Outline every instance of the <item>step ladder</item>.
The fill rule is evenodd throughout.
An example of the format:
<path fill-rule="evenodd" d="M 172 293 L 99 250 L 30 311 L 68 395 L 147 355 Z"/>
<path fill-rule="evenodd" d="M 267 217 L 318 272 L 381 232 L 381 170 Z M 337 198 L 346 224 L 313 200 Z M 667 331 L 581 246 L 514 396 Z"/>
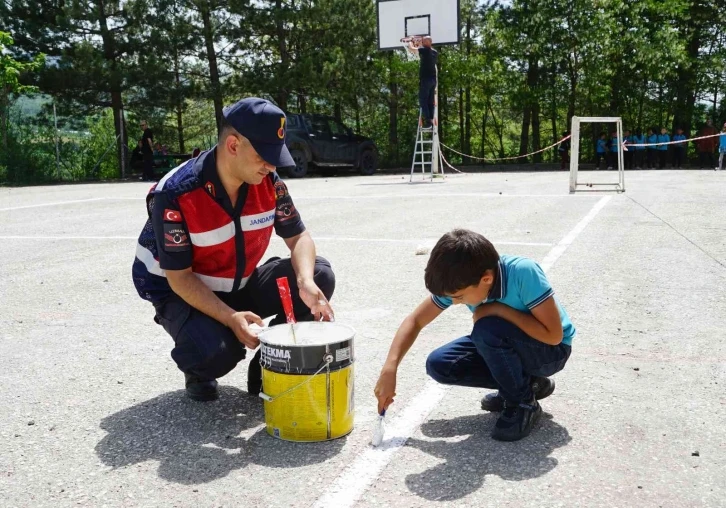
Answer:
<path fill-rule="evenodd" d="M 415 147 L 411 169 L 410 182 L 413 182 L 414 175 L 419 168 L 424 180 L 428 180 L 432 181 L 436 178 L 444 178 L 442 156 L 439 143 L 437 120 L 436 115 L 434 119 L 434 123 L 432 127 L 426 128 L 423 125 L 424 120 L 419 109 L 419 119 Z"/>

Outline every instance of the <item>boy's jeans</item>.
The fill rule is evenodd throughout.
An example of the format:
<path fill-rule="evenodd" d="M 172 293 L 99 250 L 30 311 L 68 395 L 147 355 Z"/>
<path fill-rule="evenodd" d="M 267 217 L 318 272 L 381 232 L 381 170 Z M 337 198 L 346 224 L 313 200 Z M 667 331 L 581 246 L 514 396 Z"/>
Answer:
<path fill-rule="evenodd" d="M 427 359 L 426 368 L 429 375 L 439 383 L 482 388 L 498 389 L 506 401 L 515 403 L 530 402 L 533 397 L 530 385 L 532 376 L 548 377 L 563 369 L 571 353 L 571 346 L 561 343 L 556 346 L 547 345 L 528 336 L 514 324 L 497 317 L 488 317 L 477 320 L 470 336 L 462 337 L 433 351 Z"/>

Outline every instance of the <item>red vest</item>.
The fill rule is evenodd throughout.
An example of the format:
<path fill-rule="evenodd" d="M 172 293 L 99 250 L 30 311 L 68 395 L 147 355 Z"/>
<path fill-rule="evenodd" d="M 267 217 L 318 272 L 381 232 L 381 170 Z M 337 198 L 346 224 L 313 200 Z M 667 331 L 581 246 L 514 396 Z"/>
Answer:
<path fill-rule="evenodd" d="M 274 226 L 276 197 L 272 182 L 266 177 L 261 184 L 247 186 L 248 191 L 241 213 L 238 226 L 230 215 L 201 187 L 177 197 L 180 209 L 187 225 L 193 247 L 193 257 L 192 270 L 213 291 L 231 292 L 243 287 L 261 259 L 268 247 Z M 242 272 L 239 287 L 233 287 L 238 268 Z M 244 252 L 237 251 L 244 248 Z"/>

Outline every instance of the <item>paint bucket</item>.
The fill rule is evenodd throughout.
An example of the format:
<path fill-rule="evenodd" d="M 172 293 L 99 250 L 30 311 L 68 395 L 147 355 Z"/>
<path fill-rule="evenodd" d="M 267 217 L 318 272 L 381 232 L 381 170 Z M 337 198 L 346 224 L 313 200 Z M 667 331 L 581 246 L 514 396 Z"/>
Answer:
<path fill-rule="evenodd" d="M 351 432 L 354 424 L 354 376 L 353 371 L 355 330 L 349 326 L 328 322 L 303 322 L 273 326 L 260 334 L 263 393 L 259 396 L 264 399 L 265 421 L 268 434 L 279 439 L 291 441 L 321 441 L 339 438 Z"/>

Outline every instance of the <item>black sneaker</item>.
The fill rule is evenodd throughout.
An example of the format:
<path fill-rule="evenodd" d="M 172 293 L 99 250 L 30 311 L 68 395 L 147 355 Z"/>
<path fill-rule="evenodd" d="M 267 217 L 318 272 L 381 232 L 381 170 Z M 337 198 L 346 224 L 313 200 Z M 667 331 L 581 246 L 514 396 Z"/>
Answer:
<path fill-rule="evenodd" d="M 529 403 L 510 403 L 506 402 L 504 410 L 496 423 L 491 435 L 493 439 L 501 441 L 517 441 L 529 435 L 532 429 L 541 416 L 542 412 L 541 406 L 534 400 Z"/>
<path fill-rule="evenodd" d="M 535 376 L 532 380 L 531 388 L 536 400 L 541 400 L 551 395 L 555 389 L 555 380 L 548 378 Z M 503 410 L 504 406 L 504 398 L 497 392 L 486 394 L 486 396 L 481 400 L 481 408 L 486 411 L 493 412 L 499 412 Z"/>
<path fill-rule="evenodd" d="M 257 397 L 262 390 L 262 373 L 260 361 L 261 355 L 261 349 L 258 349 L 257 353 L 253 357 L 248 367 L 248 379 L 247 390 L 249 395 Z"/>
<path fill-rule="evenodd" d="M 185 373 L 185 383 L 187 396 L 193 400 L 198 401 L 210 401 L 217 400 L 219 396 L 217 388 L 218 384 L 216 380 L 212 379 L 213 380 L 204 379 L 194 375 Z"/>

